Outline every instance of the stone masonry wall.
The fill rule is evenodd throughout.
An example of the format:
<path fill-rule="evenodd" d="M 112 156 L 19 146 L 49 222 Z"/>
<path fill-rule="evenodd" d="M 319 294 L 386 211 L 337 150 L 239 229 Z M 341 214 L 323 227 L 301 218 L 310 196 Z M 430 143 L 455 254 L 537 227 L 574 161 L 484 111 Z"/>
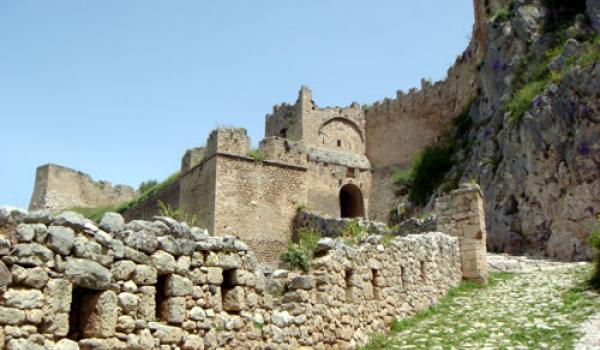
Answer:
<path fill-rule="evenodd" d="M 30 210 L 35 210 L 46 209 L 56 211 L 78 207 L 106 207 L 120 204 L 133 199 L 136 193 L 130 186 L 120 185 L 113 186 L 109 182 L 103 181 L 96 182 L 87 174 L 64 167 L 52 164 L 47 164 L 37 168 L 35 186 L 29 206 Z"/>
<path fill-rule="evenodd" d="M 339 240 L 325 239 L 320 242 L 311 269 L 305 273 L 277 270 L 268 276 L 260 269 L 254 256 L 244 243 L 232 237 L 209 236 L 206 231 L 163 217 L 156 217 L 154 221 L 133 221 L 126 223 L 118 214 L 107 213 L 98 225 L 74 213 L 65 212 L 56 217 L 31 213 L 22 218 L 25 222 L 9 230 L 7 236 L 0 240 L 0 348 L 37 350 L 48 349 L 137 349 L 186 350 L 209 349 L 333 349 L 352 348 L 366 342 L 369 334 L 385 331 L 392 319 L 408 316 L 433 303 L 461 280 L 458 239 L 439 233 L 397 238 L 385 247 L 375 235 L 359 246 L 347 246 Z M 8 213 L 0 211 L 0 224 L 7 222 Z"/>
<path fill-rule="evenodd" d="M 437 215 L 438 227 L 439 230 L 459 238 L 461 248 L 463 276 L 466 278 L 483 281 L 487 280 L 488 275 L 486 258 L 487 252 L 486 246 L 487 234 L 485 222 L 485 213 L 484 209 L 483 196 L 479 186 L 475 185 L 461 185 L 460 189 L 451 192 L 449 196 L 437 198 L 435 204 L 435 211 Z"/>
<path fill-rule="evenodd" d="M 159 201 L 171 208 L 175 210 L 179 207 L 180 201 L 180 178 L 177 179 L 148 196 L 146 200 L 140 201 L 138 205 L 131 207 L 121 214 L 128 220 L 138 219 L 147 220 L 160 213 Z"/>
<path fill-rule="evenodd" d="M 306 168 L 299 166 L 289 165 L 267 161 L 262 162 L 237 156 L 219 155 L 217 160 L 216 183 L 215 220 L 214 233 L 221 235 L 233 235 L 241 238 L 249 244 L 263 262 L 267 262 L 275 264 L 279 261 L 279 256 L 285 249 L 287 242 L 291 237 L 293 219 L 299 206 L 306 201 L 306 184 L 305 180 Z"/>

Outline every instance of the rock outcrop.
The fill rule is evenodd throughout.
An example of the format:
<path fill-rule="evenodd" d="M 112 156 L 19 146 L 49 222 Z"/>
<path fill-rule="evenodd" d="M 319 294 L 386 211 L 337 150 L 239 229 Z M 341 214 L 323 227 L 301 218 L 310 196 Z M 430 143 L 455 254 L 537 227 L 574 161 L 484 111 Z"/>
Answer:
<path fill-rule="evenodd" d="M 487 49 L 479 76 L 480 94 L 471 107 L 470 116 L 475 126 L 470 132 L 471 146 L 458 154 L 458 163 L 451 176 L 462 175 L 462 180 L 475 179 L 481 184 L 485 194 L 488 235 L 488 247 L 493 250 L 511 253 L 534 253 L 567 260 L 589 259 L 591 253 L 585 242 L 595 223 L 600 207 L 600 107 L 598 96 L 600 89 L 600 66 L 597 53 L 600 49 L 600 44 L 589 22 L 597 29 L 598 1 L 576 2 L 513 1 L 506 20 L 492 19 L 487 23 Z M 521 89 L 530 87 L 537 82 L 542 85 L 541 91 L 531 96 L 524 114 L 518 118 L 513 117 L 507 107 Z M 491 12 L 498 12 L 499 8 L 490 8 Z"/>

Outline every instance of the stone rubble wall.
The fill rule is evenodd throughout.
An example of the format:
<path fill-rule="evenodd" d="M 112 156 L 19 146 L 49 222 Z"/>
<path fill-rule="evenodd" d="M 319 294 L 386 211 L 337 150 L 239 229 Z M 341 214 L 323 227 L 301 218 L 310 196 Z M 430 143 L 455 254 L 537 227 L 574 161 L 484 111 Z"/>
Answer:
<path fill-rule="evenodd" d="M 487 251 L 486 245 L 487 235 L 483 197 L 480 187 L 476 185 L 463 184 L 460 189 L 453 191 L 447 196 L 437 198 L 435 202 L 435 211 L 438 218 L 437 221 L 438 229 L 452 236 L 459 237 L 462 260 L 463 277 L 481 281 L 486 281 L 488 276 L 488 265 L 486 261 Z"/>
<path fill-rule="evenodd" d="M 410 315 L 432 304 L 462 279 L 458 239 L 441 233 L 432 233 L 398 238 L 383 245 L 380 236 L 372 236 L 359 246 L 347 246 L 340 240 L 324 239 L 320 244 L 310 270 L 304 273 L 279 270 L 272 272 L 259 266 L 254 254 L 237 238 L 209 236 L 206 231 L 163 217 L 155 217 L 154 221 L 124 221 L 120 215 L 108 212 L 98 225 L 74 213 L 67 212 L 54 217 L 44 213 L 12 214 L 0 209 L 0 232 L 6 233 L 0 242 L 0 349 L 86 349 L 240 349 L 323 349 L 352 348 L 366 342 L 369 334 L 385 331 L 392 320 Z"/>
<path fill-rule="evenodd" d="M 78 207 L 106 207 L 120 204 L 128 201 L 134 198 L 136 193 L 132 187 L 123 185 L 114 185 L 105 181 L 95 181 L 87 174 L 65 167 L 53 164 L 47 164 L 37 168 L 34 189 L 30 203 L 29 210 L 47 210 L 58 211 Z"/>

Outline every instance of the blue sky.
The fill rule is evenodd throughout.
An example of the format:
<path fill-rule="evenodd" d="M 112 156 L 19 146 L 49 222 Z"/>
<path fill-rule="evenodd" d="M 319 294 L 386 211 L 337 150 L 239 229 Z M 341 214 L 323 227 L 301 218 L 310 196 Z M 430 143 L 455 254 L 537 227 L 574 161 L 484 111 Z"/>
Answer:
<path fill-rule="evenodd" d="M 394 95 L 396 90 L 419 86 L 421 78 L 441 79 L 468 42 L 473 22 L 472 0 L 344 0 L 237 0 L 200 1 L 194 0 L 0 0 L 0 203 L 28 207 L 37 166 L 50 162 L 74 168 L 90 174 L 95 179 L 136 186 L 143 180 L 164 178 L 178 169 L 185 149 L 203 144 L 211 129 L 224 125 L 246 127 L 255 145 L 264 134 L 264 116 L 278 103 L 295 101 L 301 83 L 312 87 L 314 99 L 319 106 L 347 105 L 354 101 L 367 104 Z"/>

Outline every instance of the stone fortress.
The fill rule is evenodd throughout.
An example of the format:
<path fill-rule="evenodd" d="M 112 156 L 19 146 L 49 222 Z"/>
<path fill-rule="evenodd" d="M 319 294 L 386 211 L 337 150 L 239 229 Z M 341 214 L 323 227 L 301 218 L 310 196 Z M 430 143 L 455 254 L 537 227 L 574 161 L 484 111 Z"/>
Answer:
<path fill-rule="evenodd" d="M 275 106 L 272 113 L 266 116 L 265 138 L 260 142 L 258 150 L 251 150 L 251 141 L 244 129 L 222 128 L 214 130 L 209 136 L 205 146 L 188 150 L 183 157 L 180 173 L 177 179 L 123 214 L 127 219 L 150 219 L 159 213 L 159 200 L 175 209 L 180 208 L 196 219 L 199 226 L 207 228 L 212 234 L 237 236 L 247 242 L 263 262 L 277 262 L 293 233 L 293 221 L 299 207 L 305 207 L 332 217 L 377 219 L 386 221 L 390 208 L 397 204 L 390 175 L 393 169 L 407 165 L 412 157 L 425 146 L 435 141 L 454 113 L 447 116 L 437 112 L 438 99 L 450 99 L 441 92 L 443 83 L 430 86 L 424 82 L 423 90 L 405 95 L 399 93 L 399 99 L 374 105 L 367 113 L 357 102 L 347 107 L 319 108 L 313 100 L 312 93 L 307 87 L 302 87 L 295 103 Z M 72 179 L 65 177 L 67 183 L 63 184 L 58 180 L 53 184 L 37 180 L 31 207 L 36 210 L 49 204 L 40 205 L 38 192 L 60 192 Z M 420 99 L 423 105 L 432 104 L 432 110 L 423 115 L 415 114 L 414 107 Z M 38 179 L 43 172 L 55 166 L 46 166 L 38 169 Z M 395 137 L 394 132 L 404 135 L 411 135 L 409 140 Z"/>

